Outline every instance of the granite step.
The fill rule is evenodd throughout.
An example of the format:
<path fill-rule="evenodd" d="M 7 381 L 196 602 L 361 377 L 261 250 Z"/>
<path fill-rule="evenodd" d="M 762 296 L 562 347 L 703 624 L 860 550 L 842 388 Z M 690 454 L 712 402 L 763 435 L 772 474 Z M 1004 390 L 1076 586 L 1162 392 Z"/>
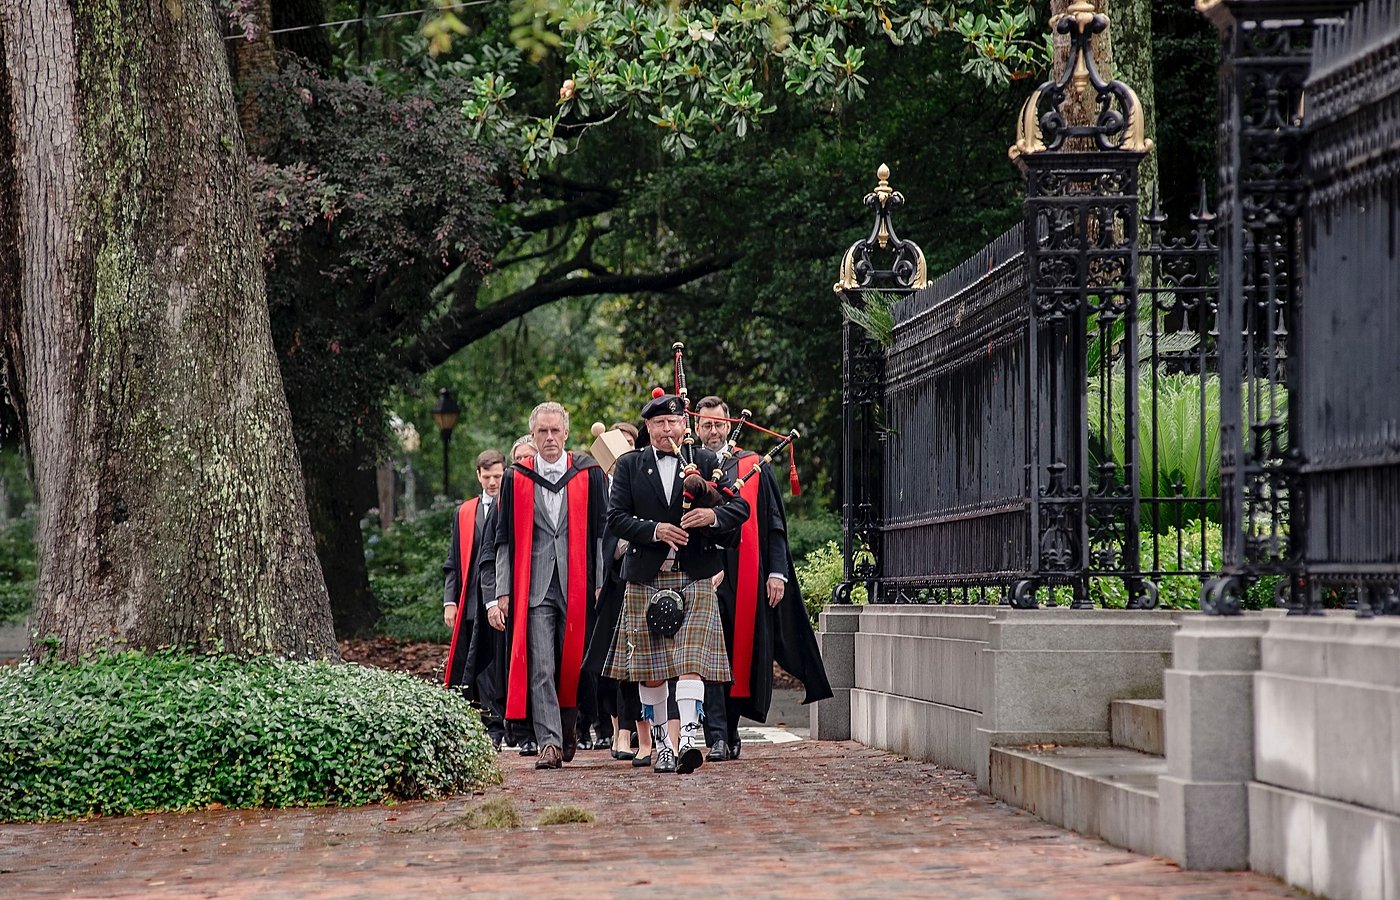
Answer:
<path fill-rule="evenodd" d="M 1165 701 L 1160 699 L 1143 700 L 1115 700 L 1110 703 L 1110 726 L 1111 744 L 1157 756 L 1165 756 Z"/>
<path fill-rule="evenodd" d="M 991 795 L 1054 824 L 1088 836 L 1097 836 L 1112 844 L 1149 855 L 1159 853 L 1157 776 L 1166 773 L 1166 759 L 1120 747 L 1078 747 L 1022 748 L 993 747 L 990 760 Z"/>

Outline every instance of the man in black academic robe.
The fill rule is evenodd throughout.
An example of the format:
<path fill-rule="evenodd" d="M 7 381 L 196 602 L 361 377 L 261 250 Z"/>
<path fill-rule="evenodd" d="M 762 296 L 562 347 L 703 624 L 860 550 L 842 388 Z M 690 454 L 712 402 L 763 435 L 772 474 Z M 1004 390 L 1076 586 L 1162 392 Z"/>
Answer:
<path fill-rule="evenodd" d="M 738 732 L 740 715 L 764 723 L 771 703 L 774 661 L 804 684 L 804 705 L 833 696 L 800 592 L 787 539 L 785 514 L 776 481 L 765 463 L 755 479 L 750 474 L 760 455 L 738 449 L 723 465 L 730 481 L 746 477 L 743 493 L 751 506 L 748 520 L 739 528 L 739 540 L 726 553 L 725 573 L 717 592 L 735 682 L 707 685 L 705 730 L 711 762 L 737 758 L 741 748 Z M 708 449 L 718 452 L 726 443 L 728 408 L 719 397 L 705 397 L 696 404 L 698 436 Z"/>
<path fill-rule="evenodd" d="M 601 548 L 607 485 L 601 468 L 586 454 L 563 451 L 568 434 L 568 414 L 558 403 L 542 403 L 531 413 L 530 428 L 538 452 L 535 458 L 516 465 L 505 474 L 492 549 L 483 561 L 487 619 L 492 628 L 511 631 L 505 714 L 511 720 L 524 719 L 529 711 L 539 749 L 538 769 L 557 768 L 572 759 L 577 746 L 578 686 L 589 623 L 601 581 Z"/>
<path fill-rule="evenodd" d="M 452 636 L 445 671 L 445 686 L 459 690 L 485 709 L 484 722 L 494 743 L 498 748 L 503 736 L 503 722 L 495 685 L 490 678 L 490 671 L 478 670 L 470 652 L 475 622 L 483 605 L 479 567 L 483 545 L 494 537 L 494 521 L 491 517 L 499 494 L 504 470 L 504 457 L 498 450 L 485 450 L 476 459 L 476 475 L 482 488 L 481 496 L 469 499 L 459 506 L 453 517 L 448 556 L 444 564 L 444 621 Z"/>

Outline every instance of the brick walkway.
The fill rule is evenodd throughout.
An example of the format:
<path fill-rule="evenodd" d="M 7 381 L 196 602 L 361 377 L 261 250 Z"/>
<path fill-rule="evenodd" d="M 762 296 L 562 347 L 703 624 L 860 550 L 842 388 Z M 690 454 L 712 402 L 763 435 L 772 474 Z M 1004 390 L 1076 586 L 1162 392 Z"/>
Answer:
<path fill-rule="evenodd" d="M 979 794 L 968 777 L 852 744 L 805 742 L 746 746 L 742 761 L 707 765 L 694 775 L 659 777 L 587 750 L 561 772 L 536 772 L 512 751 L 501 756 L 507 783 L 485 795 L 512 797 L 527 824 L 515 831 L 471 831 L 452 821 L 482 797 L 346 810 L 218 811 L 61 824 L 0 826 L 0 897 L 69 894 L 79 896 L 344 897 L 446 896 L 454 893 L 591 898 L 656 896 L 835 897 L 873 896 L 1046 897 L 1294 897 L 1302 895 L 1255 873 L 1193 873 L 1055 828 Z M 533 828 L 541 808 L 564 803 L 580 804 L 598 816 L 598 823 Z"/>

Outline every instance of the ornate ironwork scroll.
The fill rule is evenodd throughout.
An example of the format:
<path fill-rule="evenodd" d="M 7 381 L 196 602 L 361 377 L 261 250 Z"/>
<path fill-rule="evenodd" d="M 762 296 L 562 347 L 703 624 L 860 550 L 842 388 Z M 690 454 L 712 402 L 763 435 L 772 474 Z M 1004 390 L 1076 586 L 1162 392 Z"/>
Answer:
<path fill-rule="evenodd" d="M 924 288 L 927 283 L 927 272 L 924 254 L 916 243 L 899 237 L 894 229 L 892 213 L 904 205 L 905 199 L 902 193 L 891 188 L 888 181 L 890 174 L 888 166 L 881 164 L 877 170 L 878 186 L 864 197 L 864 204 L 875 211 L 875 221 L 869 236 L 852 244 L 843 257 L 839 279 L 833 287 L 836 292 L 885 287 L 910 291 Z M 872 257 L 884 252 L 891 257 L 885 268 L 879 268 Z"/>
<path fill-rule="evenodd" d="M 853 589 L 863 584 L 871 602 L 879 602 L 882 551 L 882 445 L 885 433 L 880 417 L 885 381 L 885 346 L 861 325 L 847 317 L 843 325 L 843 455 L 842 459 L 844 580 L 833 590 L 832 602 L 851 603 Z M 883 163 L 877 170 L 877 186 L 864 197 L 864 204 L 876 213 L 870 236 L 851 245 L 844 256 L 834 291 L 855 309 L 866 310 L 872 297 L 888 309 L 891 293 L 902 296 L 924 287 L 927 281 L 924 254 L 915 242 L 898 237 L 893 221 L 893 212 L 903 206 L 905 197 L 889 185 L 890 170 Z M 883 267 L 877 262 L 882 256 L 888 260 Z"/>

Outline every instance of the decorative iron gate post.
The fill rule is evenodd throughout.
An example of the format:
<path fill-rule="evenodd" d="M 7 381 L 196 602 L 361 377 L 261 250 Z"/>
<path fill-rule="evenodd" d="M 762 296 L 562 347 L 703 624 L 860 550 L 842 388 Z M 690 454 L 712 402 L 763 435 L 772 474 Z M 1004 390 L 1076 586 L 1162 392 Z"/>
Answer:
<path fill-rule="evenodd" d="M 1138 166 L 1152 144 L 1144 137 L 1142 109 L 1133 90 L 1119 80 L 1104 81 L 1092 56 L 1092 37 L 1108 29 L 1108 19 L 1081 0 L 1051 24 L 1071 41 L 1070 57 L 1061 78 L 1043 83 L 1024 105 L 1012 157 L 1027 177 L 1026 230 L 1029 288 L 1028 358 L 1033 376 L 1027 380 L 1031 577 L 1016 584 L 1011 603 L 1024 609 L 1036 606 L 1040 587 L 1071 586 L 1074 607 L 1090 607 L 1089 575 L 1123 577 L 1130 608 L 1151 608 L 1156 602 L 1156 588 L 1139 575 L 1140 496 L 1137 447 Z M 1063 112 L 1067 98 L 1092 90 L 1099 110 L 1093 123 L 1069 124 Z M 1099 439 L 1106 447 L 1121 439 L 1125 450 L 1121 467 L 1103 448 L 1090 448 L 1089 416 L 1097 418 Z M 1093 372 L 1088 362 L 1091 345 L 1097 354 Z M 1121 387 L 1115 380 L 1119 365 L 1123 374 Z"/>
<path fill-rule="evenodd" d="M 1247 585 L 1265 575 L 1282 575 L 1276 599 L 1298 614 L 1313 607 L 1302 566 L 1302 543 L 1307 524 L 1300 483 L 1302 460 L 1295 416 L 1288 414 L 1298 389 L 1296 357 L 1302 264 L 1300 226 L 1307 185 L 1303 90 L 1309 71 L 1317 23 L 1338 18 L 1355 0 L 1197 0 L 1197 8 L 1214 22 L 1222 34 L 1220 165 L 1220 269 L 1221 475 L 1223 550 L 1223 574 L 1202 587 L 1201 608 L 1211 614 L 1238 614 Z"/>
<path fill-rule="evenodd" d="M 843 315 L 843 455 L 842 459 L 844 575 L 831 596 L 834 603 L 850 603 L 855 586 L 864 584 L 870 602 L 880 602 L 882 499 L 882 427 L 879 420 L 879 407 L 884 394 L 885 346 L 851 318 Z M 889 168 L 882 164 L 877 171 L 878 185 L 864 197 L 864 204 L 876 213 L 871 235 L 851 245 L 842 259 L 839 279 L 832 289 L 846 303 L 858 310 L 870 310 L 871 296 L 887 310 L 890 305 L 888 298 L 875 296 L 878 291 L 905 296 L 927 285 L 926 259 L 916 243 L 897 237 L 891 214 L 905 203 L 903 195 L 889 186 Z M 880 254 L 889 257 L 888 268 L 879 268 L 875 258 Z"/>

